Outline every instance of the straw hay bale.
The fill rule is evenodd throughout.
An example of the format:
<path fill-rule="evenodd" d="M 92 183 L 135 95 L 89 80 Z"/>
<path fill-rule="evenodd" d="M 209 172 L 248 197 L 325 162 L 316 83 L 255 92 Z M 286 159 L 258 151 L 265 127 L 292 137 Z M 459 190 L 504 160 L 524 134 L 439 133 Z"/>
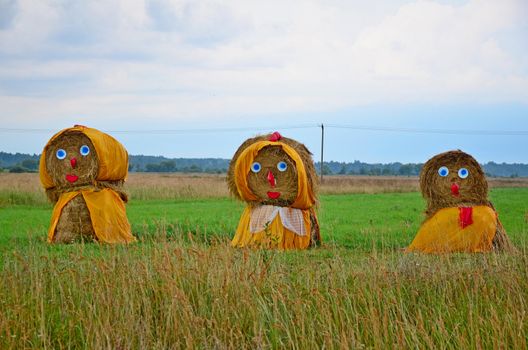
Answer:
<path fill-rule="evenodd" d="M 420 186 L 422 194 L 427 203 L 426 215 L 428 219 L 435 215 L 440 209 L 455 207 L 465 207 L 488 206 L 494 209 L 492 204 L 488 198 L 488 183 L 484 171 L 478 162 L 470 154 L 458 150 L 443 153 L 435 156 L 425 163 L 420 176 Z M 512 246 L 500 221 L 497 218 L 497 232 L 493 241 L 493 247 L 497 250 L 501 250 L 510 249 Z M 461 168 L 466 168 L 469 172 L 469 176 L 465 179 L 459 177 L 458 173 Z M 451 191 L 451 187 L 453 183 L 457 183 L 460 187 L 458 196 L 454 196 Z M 444 177 L 440 176 L 438 172 L 441 167 L 447 167 L 449 170 L 449 175 Z"/>

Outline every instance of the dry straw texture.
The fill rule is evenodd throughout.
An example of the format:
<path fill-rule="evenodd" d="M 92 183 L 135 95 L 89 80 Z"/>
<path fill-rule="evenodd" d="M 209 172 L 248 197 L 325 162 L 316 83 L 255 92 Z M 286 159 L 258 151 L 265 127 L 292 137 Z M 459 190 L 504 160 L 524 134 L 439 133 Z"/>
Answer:
<path fill-rule="evenodd" d="M 93 229 L 91 220 L 87 206 L 85 201 L 81 195 L 79 195 L 65 205 L 59 219 L 56 230 L 56 233 L 54 237 L 54 242 L 59 243 L 73 243 L 79 241 L 92 242 L 95 238 L 95 233 Z"/>
<path fill-rule="evenodd" d="M 488 184 L 484 173 L 478 162 L 471 156 L 461 151 L 450 151 L 436 156 L 429 160 L 424 166 L 420 175 L 420 185 L 422 194 L 427 201 L 427 212 L 428 218 L 439 210 L 445 208 L 461 206 L 465 206 L 469 207 L 489 204 L 488 195 Z M 460 193 L 458 197 L 453 196 L 451 192 L 451 186 L 453 182 L 457 182 L 460 186 Z M 459 178 L 458 173 L 460 168 L 465 168 L 469 170 L 469 177 L 466 179 Z M 449 175 L 446 177 L 439 176 L 438 171 L 443 166 L 449 167 Z"/>

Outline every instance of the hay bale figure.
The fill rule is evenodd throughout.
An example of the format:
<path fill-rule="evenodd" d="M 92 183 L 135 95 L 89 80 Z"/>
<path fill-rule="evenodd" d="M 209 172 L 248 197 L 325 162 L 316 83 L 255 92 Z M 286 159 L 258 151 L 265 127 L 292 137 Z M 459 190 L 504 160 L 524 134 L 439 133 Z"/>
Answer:
<path fill-rule="evenodd" d="M 316 174 L 311 154 L 304 145 L 292 139 L 286 138 L 276 132 L 275 133 L 249 139 L 242 144 L 236 152 L 230 164 L 227 177 L 229 191 L 237 198 L 246 202 L 247 206 L 242 215 L 235 235 L 232 241 L 232 246 L 239 247 L 275 248 L 283 250 L 305 249 L 321 242 L 319 226 L 314 206 L 316 202 L 315 190 Z"/>
<path fill-rule="evenodd" d="M 75 126 L 61 131 L 52 137 L 44 148 L 40 161 L 40 179 L 48 197 L 55 205 L 48 234 L 48 242 L 53 243 L 70 243 L 79 241 L 88 242 L 95 241 L 107 243 L 127 243 L 135 241 L 127 217 L 124 203 L 128 201 L 123 185 L 128 173 L 128 154 L 124 147 L 116 140 L 110 136 L 95 129 L 79 126 Z"/>
<path fill-rule="evenodd" d="M 420 185 L 422 194 L 427 202 L 426 218 L 412 244 L 407 248 L 407 252 L 439 253 L 458 252 L 483 252 L 509 250 L 513 248 L 492 204 L 488 199 L 488 184 L 483 170 L 477 161 L 470 155 L 459 150 L 448 152 L 435 156 L 426 163 L 420 175 Z"/>

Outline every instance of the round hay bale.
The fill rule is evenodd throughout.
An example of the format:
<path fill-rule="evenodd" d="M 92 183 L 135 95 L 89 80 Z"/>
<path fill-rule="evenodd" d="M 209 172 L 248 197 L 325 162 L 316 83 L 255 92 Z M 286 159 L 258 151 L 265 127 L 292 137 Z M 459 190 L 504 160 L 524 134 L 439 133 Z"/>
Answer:
<path fill-rule="evenodd" d="M 56 203 L 48 236 L 48 242 L 67 243 L 78 241 L 97 241 L 109 243 L 127 243 L 135 240 L 131 233 L 124 205 L 129 198 L 123 188 L 128 171 L 128 155 L 124 147 L 112 137 L 95 129 L 78 126 L 61 131 L 52 137 L 43 150 L 40 163 L 40 179 L 50 200 Z"/>
<path fill-rule="evenodd" d="M 443 153 L 435 156 L 425 163 L 420 176 L 420 185 L 422 194 L 427 202 L 426 218 L 413 242 L 407 250 L 431 253 L 462 252 L 484 252 L 494 250 L 513 250 L 512 246 L 493 206 L 488 197 L 488 184 L 484 171 L 477 161 L 469 154 L 457 150 Z"/>
<path fill-rule="evenodd" d="M 227 176 L 227 182 L 230 193 L 239 200 L 246 202 L 248 206 L 241 218 L 240 223 L 232 243 L 233 246 L 242 247 L 246 246 L 262 248 L 303 249 L 318 244 L 321 240 L 318 221 L 314 208 L 316 204 L 317 177 L 311 154 L 304 145 L 292 139 L 283 137 L 278 132 L 271 134 L 258 136 L 247 140 L 239 147 L 230 163 Z M 279 208 L 289 208 L 284 210 Z"/>

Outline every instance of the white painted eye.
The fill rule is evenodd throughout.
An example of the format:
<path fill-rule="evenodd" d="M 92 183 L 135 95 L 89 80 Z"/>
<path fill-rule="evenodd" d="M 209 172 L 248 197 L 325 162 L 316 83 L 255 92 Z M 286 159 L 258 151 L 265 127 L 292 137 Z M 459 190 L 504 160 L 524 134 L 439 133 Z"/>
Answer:
<path fill-rule="evenodd" d="M 449 170 L 446 166 L 442 166 L 444 167 L 439 168 L 438 173 L 441 177 L 447 177 L 449 174 Z"/>
<path fill-rule="evenodd" d="M 66 150 L 60 149 L 56 151 L 56 157 L 60 160 L 62 160 L 66 158 L 67 154 Z"/>
<path fill-rule="evenodd" d="M 251 167 L 251 171 L 255 173 L 257 173 L 261 171 L 261 164 L 258 162 L 254 162 Z"/>
<path fill-rule="evenodd" d="M 461 168 L 458 173 L 458 176 L 462 179 L 466 179 L 469 175 L 469 173 L 468 169 L 464 168 Z"/>
<path fill-rule="evenodd" d="M 277 169 L 282 172 L 286 171 L 288 167 L 287 163 L 283 161 L 282 161 L 277 164 Z"/>
<path fill-rule="evenodd" d="M 83 156 L 87 156 L 90 152 L 90 148 L 86 145 L 82 145 L 80 149 L 80 154 Z"/>

